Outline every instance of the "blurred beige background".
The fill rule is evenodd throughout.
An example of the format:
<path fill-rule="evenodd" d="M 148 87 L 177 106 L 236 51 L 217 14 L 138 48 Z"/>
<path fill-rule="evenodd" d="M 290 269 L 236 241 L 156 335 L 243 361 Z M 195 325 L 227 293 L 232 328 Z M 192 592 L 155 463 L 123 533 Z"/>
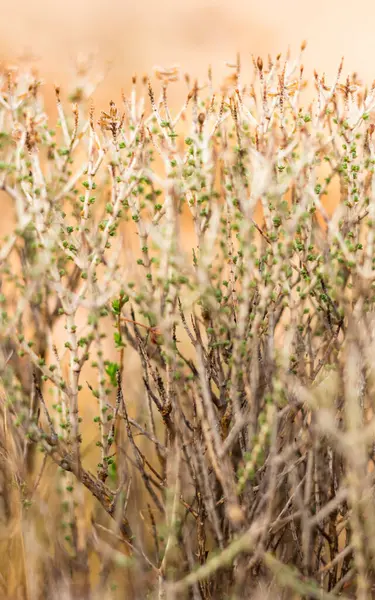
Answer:
<path fill-rule="evenodd" d="M 356 70 L 369 83 L 375 76 L 375 65 L 372 58 L 375 53 L 375 38 L 373 31 L 375 4 L 369 0 L 358 0 L 354 3 L 344 0 L 317 0 L 313 1 L 285 0 L 185 0 L 132 0 L 1 0 L 0 39 L 0 58 L 7 59 L 20 55 L 27 49 L 40 57 L 38 66 L 46 81 L 64 84 L 68 77 L 72 59 L 78 51 L 99 50 L 102 57 L 112 61 L 112 70 L 98 95 L 103 99 L 120 93 L 121 87 L 128 88 L 132 72 L 150 73 L 155 64 L 167 65 L 176 62 L 193 75 L 204 77 L 208 63 L 212 63 L 214 75 L 219 78 L 225 71 L 224 60 L 233 60 L 237 51 L 241 52 L 244 67 L 251 65 L 251 55 L 285 52 L 290 44 L 292 52 L 297 53 L 302 40 L 306 38 L 308 42 L 305 64 L 307 73 L 311 78 L 314 67 L 333 77 L 342 54 L 346 57 L 343 74 Z"/>

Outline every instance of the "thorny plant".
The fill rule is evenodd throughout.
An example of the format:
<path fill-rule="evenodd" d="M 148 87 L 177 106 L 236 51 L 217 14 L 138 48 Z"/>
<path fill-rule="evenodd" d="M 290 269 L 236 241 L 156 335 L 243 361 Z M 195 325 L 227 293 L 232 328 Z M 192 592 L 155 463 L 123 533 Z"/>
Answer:
<path fill-rule="evenodd" d="M 215 92 L 211 69 L 204 85 L 186 78 L 187 100 L 175 116 L 168 104 L 168 89 L 180 76 L 178 67 L 154 70 L 158 82 L 134 77 L 130 96 L 97 115 L 83 86 L 74 93 L 72 109 L 56 88 L 58 123 L 53 131 L 43 110 L 40 82 L 34 74 L 21 69 L 1 73 L 0 115 L 2 204 L 14 206 L 14 226 L 0 245 L 2 366 L 1 431 L 2 506 L 5 523 L 13 518 L 12 493 L 22 499 L 23 521 L 30 521 L 47 468 L 58 467 L 62 518 L 70 532 L 48 525 L 48 500 L 41 527 L 52 551 L 44 566 L 44 588 L 33 587 L 25 565 L 24 597 L 112 597 L 111 582 L 120 557 L 134 598 L 201 599 L 272 597 L 332 598 L 353 593 L 361 600 L 369 599 L 375 579 L 374 456 L 374 314 L 375 150 L 373 145 L 375 85 L 366 90 L 355 75 L 343 78 L 343 63 L 332 83 L 314 73 L 315 97 L 307 109 L 300 106 L 304 82 L 302 62 L 281 57 L 253 60 L 253 78 L 247 83 L 238 58 L 220 89 Z M 83 449 L 87 424 L 82 421 L 82 397 L 98 406 L 96 446 L 100 456 L 95 473 L 88 467 Z M 130 353 L 138 355 L 141 374 L 137 398 L 131 398 L 127 362 Z M 97 500 L 89 526 L 82 523 L 83 489 Z M 325 197 L 336 182 L 340 199 L 332 215 L 325 210 Z M 190 220 L 194 231 L 189 252 L 181 245 L 181 232 Z M 124 253 L 124 240 L 136 231 L 140 252 Z M 94 554 L 100 561 L 99 584 L 89 575 Z M 0 579 L 6 595 L 7 574 Z"/>

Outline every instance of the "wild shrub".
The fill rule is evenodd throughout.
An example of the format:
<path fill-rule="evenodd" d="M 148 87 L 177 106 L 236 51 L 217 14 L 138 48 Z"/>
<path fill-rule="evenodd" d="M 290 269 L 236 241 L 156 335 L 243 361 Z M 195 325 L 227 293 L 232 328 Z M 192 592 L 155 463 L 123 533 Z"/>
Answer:
<path fill-rule="evenodd" d="M 119 597 L 172 599 L 331 598 L 353 593 L 361 600 L 371 597 L 375 566 L 374 445 L 374 237 L 375 229 L 374 128 L 375 84 L 367 90 L 355 75 L 344 78 L 342 62 L 332 82 L 315 73 L 313 102 L 304 106 L 303 43 L 300 58 L 255 59 L 250 81 L 237 59 L 221 88 L 214 85 L 211 69 L 203 85 L 187 76 L 181 84 L 179 67 L 157 68 L 153 80 L 133 78 L 131 93 L 101 112 L 92 107 L 85 82 L 68 98 L 56 87 L 57 123 L 44 113 L 41 83 L 32 71 L 3 69 L 0 84 L 1 201 L 7 225 L 0 247 L 1 424 L 0 445 L 3 570 L 3 598 L 115 598 Z M 186 102 L 176 114 L 168 103 L 170 85 L 187 85 Z M 336 190 L 337 204 L 326 206 L 330 190 Z"/>

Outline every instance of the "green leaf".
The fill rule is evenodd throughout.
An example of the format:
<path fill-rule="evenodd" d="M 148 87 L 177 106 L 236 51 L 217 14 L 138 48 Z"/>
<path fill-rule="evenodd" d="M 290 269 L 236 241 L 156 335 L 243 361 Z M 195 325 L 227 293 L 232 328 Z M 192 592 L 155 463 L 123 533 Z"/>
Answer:
<path fill-rule="evenodd" d="M 119 364 L 115 362 L 109 362 L 106 366 L 105 370 L 107 374 L 110 378 L 112 385 L 116 387 L 117 385 L 117 373 L 119 369 Z"/>

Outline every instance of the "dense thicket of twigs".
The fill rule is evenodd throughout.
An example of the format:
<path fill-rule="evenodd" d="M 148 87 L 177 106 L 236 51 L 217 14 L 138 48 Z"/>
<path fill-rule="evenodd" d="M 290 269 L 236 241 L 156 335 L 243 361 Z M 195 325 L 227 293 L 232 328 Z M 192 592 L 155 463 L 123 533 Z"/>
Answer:
<path fill-rule="evenodd" d="M 374 317 L 375 149 L 373 145 L 375 88 L 365 89 L 355 76 L 343 77 L 343 64 L 331 83 L 315 73 L 313 103 L 303 109 L 303 69 L 300 59 L 255 59 L 251 82 L 236 61 L 222 87 L 215 91 L 211 71 L 204 86 L 188 78 L 178 84 L 179 70 L 156 68 L 154 81 L 134 79 L 130 97 L 99 114 L 90 105 L 87 72 L 80 65 L 81 82 L 69 100 L 56 88 L 58 122 L 54 131 L 44 112 L 40 83 L 34 73 L 21 69 L 1 72 L 0 113 L 2 207 L 12 207 L 13 223 L 0 245 L 1 422 L 0 443 L 2 543 L 10 562 L 0 577 L 3 598 L 108 598 L 127 597 L 169 599 L 332 598 L 342 596 L 370 599 L 375 576 L 374 439 Z M 83 449 L 87 443 L 82 399 L 98 406 L 94 422 L 98 468 L 89 465 Z M 172 85 L 187 85 L 187 101 L 175 116 L 168 107 L 168 88 Z M 128 382 L 138 376 L 127 365 L 131 353 L 139 357 L 139 391 L 134 399 Z M 332 185 L 340 197 L 334 214 L 327 214 L 324 204 Z M 189 250 L 180 241 L 188 222 L 194 227 Z M 124 243 L 135 233 L 140 248 L 125 252 Z M 21 558 L 16 584 L 11 566 L 15 555 Z M 54 486 L 59 487 L 60 499 L 51 511 Z"/>

